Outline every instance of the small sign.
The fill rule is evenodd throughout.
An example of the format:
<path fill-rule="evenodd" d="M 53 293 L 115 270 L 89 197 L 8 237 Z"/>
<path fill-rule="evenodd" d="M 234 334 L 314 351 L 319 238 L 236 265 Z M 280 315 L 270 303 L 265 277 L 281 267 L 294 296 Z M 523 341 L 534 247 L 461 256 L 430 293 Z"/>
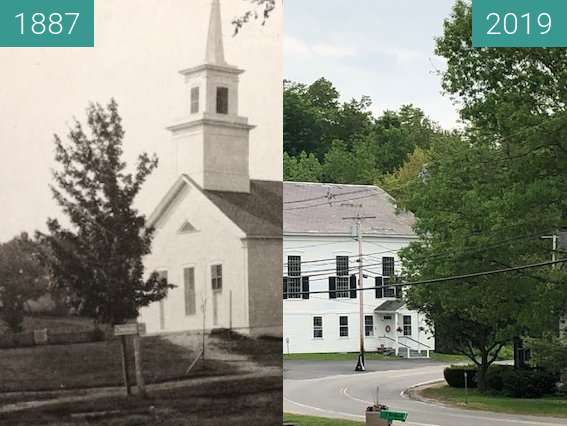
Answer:
<path fill-rule="evenodd" d="M 115 325 L 114 328 L 114 335 L 116 336 L 131 335 L 137 335 L 138 333 L 138 323 L 127 323 L 125 324 Z"/>
<path fill-rule="evenodd" d="M 398 421 L 405 422 L 408 416 L 408 412 L 399 412 L 387 410 L 384 410 L 380 411 L 380 418 L 390 421 Z"/>

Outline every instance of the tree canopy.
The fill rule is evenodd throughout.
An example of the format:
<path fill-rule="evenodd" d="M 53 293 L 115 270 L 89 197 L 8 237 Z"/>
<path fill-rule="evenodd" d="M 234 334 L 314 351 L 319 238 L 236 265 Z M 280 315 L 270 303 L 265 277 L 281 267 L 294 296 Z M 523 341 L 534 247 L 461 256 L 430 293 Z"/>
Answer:
<path fill-rule="evenodd" d="M 0 245 L 0 320 L 14 333 L 22 330 L 22 323 L 24 318 L 26 302 L 37 299 L 48 292 L 48 271 L 42 263 L 42 250 L 39 244 L 24 233 L 8 242 Z"/>
<path fill-rule="evenodd" d="M 402 106 L 398 111 L 386 111 L 381 117 L 376 117 L 371 113 L 372 100 L 366 96 L 346 102 L 341 101 L 339 92 L 329 80 L 322 78 L 309 85 L 288 81 L 284 82 L 284 153 L 284 172 L 286 180 L 297 180 L 304 176 L 317 181 L 333 183 L 372 184 L 386 174 L 396 172 L 407 160 L 417 147 L 426 150 L 436 141 L 450 136 L 436 124 L 426 117 L 423 111 L 411 105 Z M 322 167 L 319 174 L 319 168 L 312 159 L 304 161 L 312 156 L 316 159 Z M 312 174 L 313 166 L 317 168 L 316 177 Z"/>
<path fill-rule="evenodd" d="M 87 110 L 88 132 L 78 120 L 69 132 L 67 144 L 59 137 L 55 136 L 56 160 L 61 167 L 53 173 L 55 184 L 51 187 L 55 200 L 61 207 L 71 227 L 64 227 L 56 218 L 48 221 L 49 235 L 42 235 L 52 252 L 48 260 L 55 286 L 70 288 L 76 297 L 75 303 L 80 313 L 107 324 L 119 323 L 137 317 L 139 308 L 164 297 L 171 285 L 161 279 L 154 273 L 145 281 L 142 257 L 150 253 L 153 229 L 146 228 L 145 219 L 132 205 L 146 179 L 157 166 L 157 158 L 141 153 L 134 173 L 127 172 L 127 164 L 122 160 L 124 131 L 116 102 L 112 100 L 106 108 L 98 104 L 91 104 Z"/>

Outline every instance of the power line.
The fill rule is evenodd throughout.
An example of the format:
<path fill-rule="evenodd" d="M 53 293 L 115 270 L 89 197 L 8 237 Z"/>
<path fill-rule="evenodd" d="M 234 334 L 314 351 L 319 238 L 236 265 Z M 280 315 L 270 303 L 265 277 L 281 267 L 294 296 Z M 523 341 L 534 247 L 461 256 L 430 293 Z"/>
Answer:
<path fill-rule="evenodd" d="M 288 208 L 284 208 L 283 211 L 289 211 L 307 209 L 311 208 L 324 206 L 332 204 L 333 201 L 329 201 L 327 202 L 321 203 L 305 206 L 296 207 Z M 366 195 L 366 196 L 350 198 L 345 200 L 335 200 L 337 201 L 346 202 L 364 199 L 370 198 L 382 195 L 383 194 L 377 193 L 373 193 L 375 194 Z"/>
<path fill-rule="evenodd" d="M 309 198 L 305 199 L 289 201 L 284 201 L 283 205 L 284 204 L 296 204 L 305 202 L 316 201 L 321 199 L 325 199 L 330 200 L 334 199 L 338 196 L 343 196 L 352 195 L 356 194 L 371 191 L 367 188 L 363 190 L 352 191 L 340 193 L 336 193 L 334 194 L 329 190 L 327 194 L 323 196 Z"/>
<path fill-rule="evenodd" d="M 559 264 L 567 262 L 567 258 L 558 260 L 542 262 L 538 263 L 519 266 L 495 270 L 445 277 L 433 279 L 402 283 L 391 283 L 387 285 L 368 287 L 364 287 L 349 289 L 343 291 L 347 292 L 375 290 L 380 289 L 396 287 L 408 287 L 445 282 L 488 276 L 511 272 L 520 271 L 548 266 Z M 294 295 L 313 294 L 327 294 L 340 292 L 344 290 L 319 290 L 318 291 L 298 292 L 293 292 Z"/>

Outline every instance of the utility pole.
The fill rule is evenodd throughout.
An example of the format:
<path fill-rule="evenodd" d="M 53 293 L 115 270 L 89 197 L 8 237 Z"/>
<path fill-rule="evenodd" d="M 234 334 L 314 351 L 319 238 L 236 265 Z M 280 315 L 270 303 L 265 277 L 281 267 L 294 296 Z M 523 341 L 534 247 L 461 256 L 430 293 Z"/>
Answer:
<path fill-rule="evenodd" d="M 552 239 L 552 261 L 556 261 L 556 254 L 558 249 L 558 245 L 559 237 L 556 232 L 552 235 L 539 237 L 542 239 Z M 559 319 L 559 338 L 564 341 L 565 331 L 564 326 L 566 318 L 564 316 Z M 555 270 L 557 268 L 557 264 L 553 264 L 551 268 Z"/>
<path fill-rule="evenodd" d="M 359 327 L 360 347 L 360 351 L 355 371 L 366 371 L 365 362 L 365 350 L 364 346 L 365 330 L 363 294 L 363 280 L 364 276 L 363 271 L 363 243 L 362 222 L 367 219 L 373 219 L 377 216 L 361 216 L 359 211 L 355 217 L 344 217 L 343 220 L 353 220 L 355 224 L 358 243 L 358 277 L 359 315 L 360 323 Z M 361 208 L 362 204 L 357 206 Z"/>

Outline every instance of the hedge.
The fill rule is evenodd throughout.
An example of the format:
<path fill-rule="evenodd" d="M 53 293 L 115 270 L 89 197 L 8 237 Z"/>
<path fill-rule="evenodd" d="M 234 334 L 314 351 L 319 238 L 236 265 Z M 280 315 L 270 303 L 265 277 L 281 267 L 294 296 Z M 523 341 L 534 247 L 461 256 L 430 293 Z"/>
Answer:
<path fill-rule="evenodd" d="M 34 332 L 21 333 L 15 334 L 0 335 L 0 349 L 8 349 L 28 347 L 46 344 L 51 344 L 55 345 L 60 344 L 66 344 L 89 343 L 104 340 L 104 334 L 99 330 L 92 330 L 90 331 L 63 333 L 47 333 L 47 342 L 43 343 L 37 342 L 34 336 Z"/>
<path fill-rule="evenodd" d="M 449 386 L 457 388 L 465 388 L 465 371 L 467 374 L 467 386 L 470 388 L 476 388 L 477 384 L 476 380 L 477 370 L 475 367 L 465 366 L 453 366 L 445 368 L 444 373 L 444 377 L 447 382 Z"/>

